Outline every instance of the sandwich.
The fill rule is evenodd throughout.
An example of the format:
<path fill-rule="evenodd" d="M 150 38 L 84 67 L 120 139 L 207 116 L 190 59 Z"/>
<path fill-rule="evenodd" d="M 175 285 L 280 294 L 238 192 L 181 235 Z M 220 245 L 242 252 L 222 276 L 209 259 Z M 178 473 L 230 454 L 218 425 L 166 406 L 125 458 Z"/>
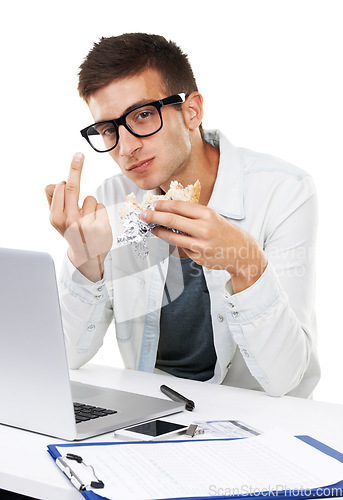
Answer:
<path fill-rule="evenodd" d="M 199 202 L 201 186 L 198 179 L 193 185 L 189 185 L 184 188 L 178 181 L 172 181 L 169 190 L 163 195 L 155 195 L 149 192 L 145 194 L 141 203 L 137 202 L 135 194 L 131 193 L 125 197 L 125 201 L 120 210 L 120 216 L 123 220 L 132 210 L 138 214 L 142 211 L 150 206 L 154 201 L 161 200 L 176 200 L 197 203 Z"/>

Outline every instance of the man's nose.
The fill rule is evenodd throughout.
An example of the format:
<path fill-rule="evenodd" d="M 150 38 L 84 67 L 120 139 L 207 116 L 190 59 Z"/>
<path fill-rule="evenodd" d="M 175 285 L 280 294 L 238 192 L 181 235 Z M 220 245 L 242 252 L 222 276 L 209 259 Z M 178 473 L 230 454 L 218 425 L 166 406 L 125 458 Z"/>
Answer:
<path fill-rule="evenodd" d="M 131 156 L 138 149 L 142 148 L 142 140 L 140 137 L 136 137 L 125 128 L 124 125 L 120 125 L 118 129 L 119 137 L 118 146 L 117 144 L 119 155 L 122 156 Z"/>

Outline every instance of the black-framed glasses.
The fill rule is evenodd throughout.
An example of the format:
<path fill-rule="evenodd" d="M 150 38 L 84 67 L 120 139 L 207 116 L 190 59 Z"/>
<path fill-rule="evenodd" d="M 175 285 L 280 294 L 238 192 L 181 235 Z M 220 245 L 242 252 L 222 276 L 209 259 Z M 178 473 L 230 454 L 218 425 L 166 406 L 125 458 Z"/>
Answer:
<path fill-rule="evenodd" d="M 80 131 L 81 135 L 84 137 L 94 150 L 100 153 L 111 151 L 117 146 L 119 139 L 119 126 L 122 125 L 132 134 L 137 137 L 148 137 L 158 132 L 163 126 L 163 122 L 161 108 L 164 106 L 180 104 L 185 101 L 189 94 L 185 93 L 181 93 L 167 97 L 163 99 L 147 103 L 136 107 L 116 119 L 97 122 L 87 127 Z"/>

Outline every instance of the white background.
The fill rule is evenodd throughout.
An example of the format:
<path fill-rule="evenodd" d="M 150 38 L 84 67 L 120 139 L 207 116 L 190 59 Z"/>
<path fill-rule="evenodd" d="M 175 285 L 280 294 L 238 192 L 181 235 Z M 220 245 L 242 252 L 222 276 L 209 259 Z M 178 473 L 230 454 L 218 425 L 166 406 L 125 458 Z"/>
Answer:
<path fill-rule="evenodd" d="M 79 130 L 93 121 L 86 107 L 76 91 L 78 66 L 99 37 L 137 31 L 161 34 L 177 42 L 189 56 L 205 103 L 204 128 L 221 128 L 233 144 L 276 155 L 295 164 L 311 173 L 317 186 L 320 212 L 317 261 L 318 272 L 317 303 L 322 379 L 315 393 L 315 399 L 343 403 L 342 378 L 342 296 L 340 285 L 342 278 L 341 253 L 342 178 L 343 86 L 343 3 L 339 0 L 276 0 L 148 1 L 73 0 L 60 2 L 18 0 L 2 4 L 0 24 L 1 54 L 0 99 L 1 120 L 0 139 L 0 207 L 1 219 L 0 246 L 48 251 L 54 258 L 58 272 L 65 249 L 64 239 L 49 225 L 47 204 L 44 193 L 45 184 L 66 180 L 71 157 L 75 151 L 84 151 L 86 159 L 82 180 L 82 197 L 93 193 L 102 180 L 118 171 L 111 158 L 93 152 L 80 136 Z M 112 331 L 95 361 L 121 366 Z"/>

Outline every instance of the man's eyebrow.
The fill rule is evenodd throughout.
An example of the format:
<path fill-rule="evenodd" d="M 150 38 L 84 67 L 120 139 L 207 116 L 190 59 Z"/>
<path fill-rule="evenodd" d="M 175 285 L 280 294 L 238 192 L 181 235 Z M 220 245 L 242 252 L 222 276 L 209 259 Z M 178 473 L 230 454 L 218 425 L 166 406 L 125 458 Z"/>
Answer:
<path fill-rule="evenodd" d="M 138 101 L 127 108 L 124 111 L 121 116 L 126 114 L 127 113 L 128 113 L 136 108 L 152 102 L 156 102 L 156 98 L 155 100 L 147 99 L 143 99 L 139 101 Z"/>

